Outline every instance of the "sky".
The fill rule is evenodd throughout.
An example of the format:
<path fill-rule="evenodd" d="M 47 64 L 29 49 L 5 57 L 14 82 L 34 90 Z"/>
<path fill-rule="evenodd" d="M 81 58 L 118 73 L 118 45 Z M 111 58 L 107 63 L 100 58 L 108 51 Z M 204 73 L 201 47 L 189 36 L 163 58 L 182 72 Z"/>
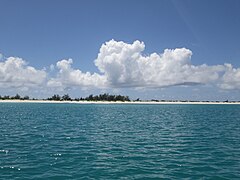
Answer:
<path fill-rule="evenodd" d="M 72 97 L 84 97 L 90 94 L 108 93 L 115 94 L 129 95 L 131 99 L 151 99 L 206 100 L 240 100 L 240 0 L 204 0 L 200 1 L 182 0 L 123 0 L 119 1 L 105 0 L 40 0 L 26 0 L 22 1 L 10 0 L 0 0 L 0 95 L 13 95 L 17 93 L 37 98 L 46 98 L 56 93 L 61 95 L 68 94 Z"/>

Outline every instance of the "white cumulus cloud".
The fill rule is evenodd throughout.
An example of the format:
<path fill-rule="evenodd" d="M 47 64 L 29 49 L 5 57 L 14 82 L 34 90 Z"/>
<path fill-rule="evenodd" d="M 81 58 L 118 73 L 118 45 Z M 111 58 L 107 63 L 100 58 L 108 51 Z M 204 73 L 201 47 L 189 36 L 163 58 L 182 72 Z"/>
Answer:
<path fill-rule="evenodd" d="M 87 72 L 83 72 L 79 69 L 73 68 L 73 59 L 64 59 L 59 61 L 54 65 L 50 65 L 48 70 L 40 70 L 28 65 L 23 59 L 16 57 L 8 57 L 10 58 L 0 60 L 0 87 L 16 87 L 20 89 L 32 87 L 40 87 L 43 89 L 56 88 L 59 90 L 68 89 L 74 87 L 79 87 L 84 89 L 89 88 L 100 88 L 98 89 L 111 88 L 115 89 L 127 87 L 140 88 L 158 88 L 171 86 L 205 84 L 211 84 L 227 90 L 236 89 L 240 89 L 240 68 L 234 68 L 231 64 L 217 65 L 210 66 L 205 64 L 199 65 L 192 64 L 191 59 L 193 54 L 191 50 L 184 48 L 166 49 L 161 53 L 153 53 L 148 55 L 144 54 L 145 44 L 137 40 L 131 44 L 120 41 L 110 40 L 102 45 L 94 62 L 99 71 L 94 73 Z"/>
<path fill-rule="evenodd" d="M 234 71 L 240 71 L 231 67 L 231 65 L 218 65 L 210 66 L 205 64 L 199 65 L 193 65 L 191 62 L 192 51 L 186 48 L 166 49 L 161 53 L 153 53 L 149 55 L 144 55 L 145 44 L 137 40 L 131 44 L 120 41 L 110 40 L 102 45 L 97 57 L 94 62 L 99 71 L 98 73 L 82 72 L 81 70 L 72 68 L 72 59 L 58 61 L 56 64 L 58 71 L 56 77 L 52 77 L 47 83 L 48 87 L 55 87 L 68 88 L 72 86 L 76 86 L 84 88 L 86 87 L 107 88 L 122 88 L 126 87 L 147 88 L 147 87 L 154 88 L 158 88 L 171 86 L 205 84 L 218 84 L 221 88 L 228 89 L 236 88 L 236 86 L 239 82 L 239 73 Z M 235 76 L 235 80 L 231 78 L 231 76 Z M 232 83 L 228 80 L 231 79 Z"/>
<path fill-rule="evenodd" d="M 96 73 L 91 74 L 90 72 L 83 73 L 81 70 L 75 69 L 72 68 L 71 65 L 73 63 L 72 59 L 67 59 L 69 60 L 62 60 L 57 62 L 56 66 L 59 70 L 57 77 L 53 78 L 50 79 L 47 84 L 49 88 L 50 87 L 56 87 L 69 88 L 72 86 L 78 86 L 83 88 L 88 87 L 98 87 L 100 88 L 104 86 L 105 82 L 105 77 Z"/>
<path fill-rule="evenodd" d="M 204 65 L 195 66 L 191 64 L 191 59 L 192 53 L 189 49 L 183 48 L 171 49 L 167 49 L 161 54 L 153 53 L 146 57 L 143 53 L 145 47 L 144 42 L 136 41 L 132 44 L 128 44 L 121 41 L 119 42 L 112 40 L 107 42 L 101 46 L 100 51 L 96 60 L 95 59 L 95 64 L 103 75 L 105 76 L 110 86 L 117 87 L 162 87 L 178 85 L 204 84 L 213 82 L 219 78 L 219 72 L 224 71 L 224 66 L 220 65 L 216 66 L 212 66 Z"/>
<path fill-rule="evenodd" d="M 4 61 L 0 62 L 0 86 L 5 88 L 9 87 L 24 88 L 34 87 L 43 84 L 47 76 L 46 72 L 42 70 L 38 70 L 33 67 L 27 65 L 27 64 L 23 59 L 16 57 L 9 57 Z"/>
<path fill-rule="evenodd" d="M 231 64 L 225 64 L 226 70 L 224 74 L 221 79 L 222 80 L 220 86 L 220 88 L 227 90 L 231 90 L 236 89 L 240 90 L 240 68 L 233 68 Z"/>

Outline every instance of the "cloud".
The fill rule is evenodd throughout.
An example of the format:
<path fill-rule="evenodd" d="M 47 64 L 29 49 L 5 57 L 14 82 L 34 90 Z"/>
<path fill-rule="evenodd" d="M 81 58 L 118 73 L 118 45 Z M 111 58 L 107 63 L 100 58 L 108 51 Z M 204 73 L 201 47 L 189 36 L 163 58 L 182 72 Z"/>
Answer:
<path fill-rule="evenodd" d="M 43 84 L 47 76 L 46 72 L 42 70 L 38 70 L 33 67 L 29 66 L 27 66 L 27 64 L 23 59 L 16 57 L 10 57 L 5 60 L 6 61 L 0 62 L 0 87 L 4 88 L 13 87 L 22 89 L 23 88 L 25 89 L 31 87 L 35 87 L 40 85 Z"/>
<path fill-rule="evenodd" d="M 72 68 L 73 60 L 71 59 L 58 61 L 56 64 L 58 71 L 56 77 L 52 77 L 47 83 L 48 87 L 69 88 L 73 86 L 84 88 L 89 87 L 100 88 L 123 88 L 127 87 L 140 88 L 158 88 L 183 85 L 186 86 L 191 86 L 201 84 L 218 84 L 220 87 L 225 89 L 236 88 L 233 84 L 239 83 L 239 78 L 236 77 L 232 84 L 227 83 L 231 78 L 227 76 L 235 76 L 237 75 L 229 72 L 236 71 L 229 65 L 221 65 L 209 66 L 205 64 L 199 65 L 194 65 L 191 63 L 192 51 L 186 48 L 166 49 L 161 54 L 153 53 L 149 55 L 144 55 L 145 46 L 144 42 L 136 41 L 130 44 L 120 41 L 110 40 L 102 45 L 97 57 L 94 62 L 99 71 L 98 73 L 82 72 L 81 70 Z"/>
<path fill-rule="evenodd" d="M 235 89 L 240 90 L 240 68 L 233 68 L 231 64 L 225 64 L 226 69 L 224 74 L 221 79 L 221 83 L 219 84 L 220 88 L 227 90 L 231 90 Z"/>
<path fill-rule="evenodd" d="M 78 86 L 83 88 L 90 87 L 96 87 L 103 88 L 106 83 L 105 81 L 105 77 L 96 73 L 91 74 L 90 72 L 83 73 L 82 71 L 77 69 L 78 70 L 73 69 L 71 66 L 73 62 L 72 59 L 67 59 L 69 60 L 62 60 L 57 62 L 56 66 L 59 70 L 59 71 L 56 78 L 52 78 L 48 81 L 47 86 L 50 87 L 54 87 L 70 88 L 73 86 Z"/>
<path fill-rule="evenodd" d="M 167 49 L 161 54 L 153 53 L 146 57 L 143 53 L 145 47 L 144 42 L 136 41 L 132 44 L 128 44 L 121 41 L 119 42 L 112 40 L 107 42 L 101 46 L 100 51 L 96 60 L 95 59 L 95 64 L 103 75 L 105 76 L 110 86 L 115 87 L 163 87 L 180 85 L 203 84 L 209 83 L 213 82 L 219 78 L 219 72 L 224 71 L 224 66 L 220 65 L 216 66 L 208 66 L 204 64 L 199 66 L 195 66 L 191 64 L 191 59 L 192 53 L 189 49 L 183 48 L 171 49 Z"/>
<path fill-rule="evenodd" d="M 94 73 L 87 72 L 83 72 L 79 69 L 73 68 L 73 59 L 65 59 L 58 61 L 55 65 L 51 65 L 45 70 L 38 70 L 32 66 L 28 66 L 26 62 L 22 59 L 17 57 L 10 57 L 0 63 L 0 87 L 16 87 L 20 89 L 25 89 L 31 87 L 40 87 L 43 89 L 49 90 L 49 88 L 54 88 L 58 90 L 70 89 L 74 87 L 85 89 L 88 88 L 96 88 L 101 89 L 110 88 L 115 89 L 129 87 L 140 89 L 145 88 L 159 88 L 173 86 L 192 86 L 202 84 L 211 84 L 227 90 L 236 89 L 240 89 L 240 68 L 233 68 L 231 64 L 217 65 L 210 66 L 205 64 L 199 65 L 192 64 L 191 59 L 193 54 L 191 50 L 184 48 L 166 49 L 161 53 L 154 53 L 147 55 L 144 54 L 145 44 L 137 40 L 131 44 L 120 41 L 110 40 L 102 45 L 94 62 L 99 71 Z"/>

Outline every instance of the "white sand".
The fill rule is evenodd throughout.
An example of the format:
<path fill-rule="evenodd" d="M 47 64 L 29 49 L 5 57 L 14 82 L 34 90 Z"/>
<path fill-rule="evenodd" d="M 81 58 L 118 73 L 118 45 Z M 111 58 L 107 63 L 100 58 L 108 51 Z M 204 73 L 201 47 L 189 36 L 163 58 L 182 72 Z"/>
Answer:
<path fill-rule="evenodd" d="M 115 102 L 103 101 L 58 101 L 40 100 L 0 100 L 0 103 L 67 103 L 84 104 L 240 104 L 240 102 L 200 102 L 202 101 L 194 102 L 182 102 L 178 101 L 174 102 L 170 101 L 159 102 L 151 101 L 140 101 L 136 102 L 136 101 L 125 102 L 119 101 Z"/>

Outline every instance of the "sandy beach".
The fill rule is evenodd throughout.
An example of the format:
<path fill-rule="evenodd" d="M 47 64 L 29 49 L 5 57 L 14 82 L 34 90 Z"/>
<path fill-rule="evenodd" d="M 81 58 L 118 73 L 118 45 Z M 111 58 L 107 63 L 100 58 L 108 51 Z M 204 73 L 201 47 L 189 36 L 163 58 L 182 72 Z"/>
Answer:
<path fill-rule="evenodd" d="M 234 104 L 239 105 L 240 103 L 240 102 L 224 102 L 218 101 L 220 102 L 208 101 L 210 102 L 202 101 L 158 101 L 160 102 L 154 101 L 124 101 L 126 102 L 118 101 L 59 101 L 41 100 L 0 100 L 0 103 L 64 103 L 81 104 L 220 104 L 218 105 L 225 104 Z"/>

